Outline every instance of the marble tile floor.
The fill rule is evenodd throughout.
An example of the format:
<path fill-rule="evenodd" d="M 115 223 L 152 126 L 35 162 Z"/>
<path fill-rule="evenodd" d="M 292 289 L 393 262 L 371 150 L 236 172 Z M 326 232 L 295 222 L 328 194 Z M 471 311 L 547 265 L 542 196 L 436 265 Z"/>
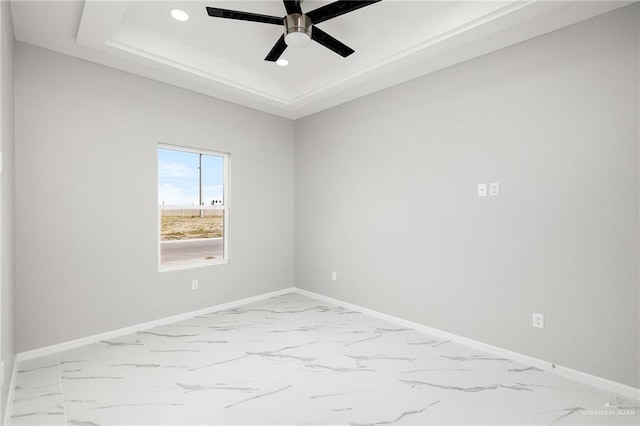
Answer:
<path fill-rule="evenodd" d="M 59 425 L 82 426 L 109 425 L 530 425 L 570 424 L 575 425 L 639 425 L 640 402 L 505 359 L 292 292 L 238 308 L 221 311 L 98 343 L 19 363 L 10 425 Z"/>

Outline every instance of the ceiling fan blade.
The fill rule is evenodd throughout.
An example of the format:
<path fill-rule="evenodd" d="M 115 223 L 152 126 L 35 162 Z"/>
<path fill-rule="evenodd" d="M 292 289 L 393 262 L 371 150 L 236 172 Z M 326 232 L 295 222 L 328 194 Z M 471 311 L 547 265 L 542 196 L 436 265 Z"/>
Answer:
<path fill-rule="evenodd" d="M 283 0 L 287 14 L 291 14 L 296 13 L 301 14 L 303 13 L 300 4 L 299 0 Z"/>
<path fill-rule="evenodd" d="M 278 40 L 265 58 L 265 61 L 269 61 L 273 62 L 277 61 L 282 54 L 286 50 L 287 46 L 284 40 L 284 33 Z"/>
<path fill-rule="evenodd" d="M 312 34 L 311 38 L 315 41 L 333 51 L 343 57 L 346 57 L 354 53 L 354 50 L 344 44 L 317 27 L 315 25 L 312 29 Z"/>
<path fill-rule="evenodd" d="M 232 10 L 209 7 L 206 7 L 208 15 L 212 17 L 224 18 L 229 19 L 250 21 L 278 25 L 283 25 L 283 18 L 272 16 Z"/>
<path fill-rule="evenodd" d="M 317 24 L 336 17 L 345 14 L 381 1 L 381 0 L 366 0 L 353 1 L 339 0 L 311 11 L 305 14 L 312 20 L 313 24 Z"/>

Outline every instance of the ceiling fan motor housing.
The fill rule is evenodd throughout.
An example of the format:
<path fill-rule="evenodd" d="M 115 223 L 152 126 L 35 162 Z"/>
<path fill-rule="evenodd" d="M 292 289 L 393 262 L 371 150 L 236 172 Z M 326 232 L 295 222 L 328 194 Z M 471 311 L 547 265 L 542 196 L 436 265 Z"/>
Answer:
<path fill-rule="evenodd" d="M 295 47 L 304 47 L 310 44 L 312 32 L 312 22 L 310 18 L 304 14 L 294 13 L 287 15 L 284 19 L 284 25 L 285 29 L 284 33 L 285 37 L 285 41 L 288 46 Z"/>

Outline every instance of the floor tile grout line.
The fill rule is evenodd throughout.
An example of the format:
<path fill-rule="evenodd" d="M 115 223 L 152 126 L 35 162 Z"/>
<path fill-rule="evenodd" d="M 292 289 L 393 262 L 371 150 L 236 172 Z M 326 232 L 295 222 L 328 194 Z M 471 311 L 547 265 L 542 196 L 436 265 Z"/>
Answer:
<path fill-rule="evenodd" d="M 62 398 L 62 404 L 63 412 L 65 420 L 65 425 L 69 425 L 68 424 L 66 405 L 66 399 L 64 395 L 64 390 L 62 382 L 62 377 L 60 359 L 60 354 L 58 351 L 56 354 L 56 358 L 58 370 L 59 385 Z"/>

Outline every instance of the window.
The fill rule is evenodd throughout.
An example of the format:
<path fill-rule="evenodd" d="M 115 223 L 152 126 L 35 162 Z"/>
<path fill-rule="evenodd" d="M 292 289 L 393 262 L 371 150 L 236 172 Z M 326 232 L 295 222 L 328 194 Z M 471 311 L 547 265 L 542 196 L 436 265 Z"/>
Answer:
<path fill-rule="evenodd" d="M 215 264 L 227 263 L 228 259 L 228 165 L 228 154 L 205 151 L 159 144 L 158 153 L 158 204 L 159 226 L 159 267 L 160 271 L 191 268 Z"/>

